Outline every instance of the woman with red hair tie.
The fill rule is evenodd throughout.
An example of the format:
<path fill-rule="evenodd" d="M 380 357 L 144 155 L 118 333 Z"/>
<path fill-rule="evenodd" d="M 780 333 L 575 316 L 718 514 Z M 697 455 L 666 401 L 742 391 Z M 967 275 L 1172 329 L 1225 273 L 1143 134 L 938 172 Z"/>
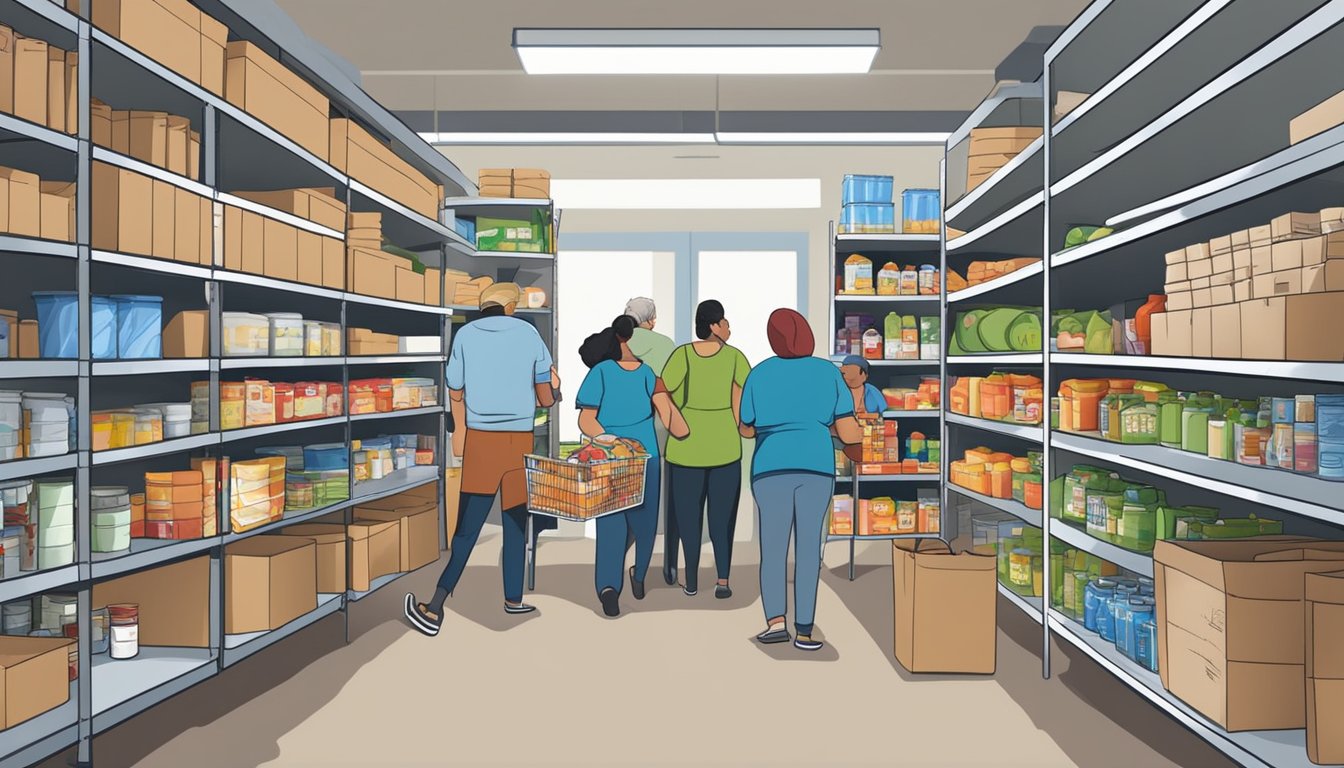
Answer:
<path fill-rule="evenodd" d="M 787 602 L 787 560 L 791 531 L 795 550 L 795 647 L 809 651 L 819 650 L 823 644 L 812 637 L 815 607 L 826 521 L 833 497 L 835 480 L 832 430 L 846 446 L 861 443 L 862 431 L 855 417 L 853 396 L 835 364 L 812 356 L 815 340 L 805 318 L 795 310 L 780 308 L 771 313 L 766 330 L 774 356 L 752 369 L 744 386 L 741 401 L 741 435 L 757 440 L 752 466 L 752 490 L 756 501 L 761 552 L 760 586 L 767 627 L 756 639 L 765 644 L 790 641 L 786 624 Z"/>

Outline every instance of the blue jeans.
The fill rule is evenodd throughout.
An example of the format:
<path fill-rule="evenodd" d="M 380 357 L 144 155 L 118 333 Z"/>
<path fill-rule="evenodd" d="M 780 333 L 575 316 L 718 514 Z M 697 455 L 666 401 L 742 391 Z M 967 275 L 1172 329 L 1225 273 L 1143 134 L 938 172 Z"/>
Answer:
<path fill-rule="evenodd" d="M 455 589 L 493 505 L 495 495 L 461 493 L 458 522 L 450 547 L 450 559 L 439 579 L 438 587 L 451 594 Z M 526 530 L 527 510 L 525 505 L 502 511 L 501 518 L 503 531 L 502 562 L 501 566 L 505 600 L 512 603 L 522 602 L 526 549 Z"/>
<path fill-rule="evenodd" d="M 620 513 L 610 514 L 596 519 L 595 587 L 598 594 L 609 587 L 619 594 L 622 590 L 624 582 L 625 559 L 628 541 L 633 538 L 635 549 L 635 579 L 643 582 L 649 567 L 657 533 L 661 460 L 658 456 L 646 461 L 644 501 L 641 505 Z"/>
<path fill-rule="evenodd" d="M 831 506 L 835 483 L 834 477 L 804 472 L 789 472 L 753 478 L 752 487 L 758 511 L 760 548 L 761 552 L 760 585 L 766 621 L 787 615 L 787 562 L 790 540 L 794 540 L 795 560 L 794 581 L 795 626 L 799 635 L 810 635 L 813 627 L 826 520 Z"/>

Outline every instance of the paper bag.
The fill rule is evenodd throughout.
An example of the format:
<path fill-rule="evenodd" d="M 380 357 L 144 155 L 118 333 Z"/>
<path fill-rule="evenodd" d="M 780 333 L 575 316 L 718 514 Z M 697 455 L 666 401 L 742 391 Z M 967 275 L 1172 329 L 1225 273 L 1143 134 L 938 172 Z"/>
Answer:
<path fill-rule="evenodd" d="M 996 557 L 968 552 L 954 553 L 946 543 L 929 540 L 901 540 L 893 542 L 895 657 L 908 671 L 919 673 L 953 673 L 992 674 L 996 670 L 997 617 Z M 921 549 L 921 545 L 933 545 L 943 549 Z"/>

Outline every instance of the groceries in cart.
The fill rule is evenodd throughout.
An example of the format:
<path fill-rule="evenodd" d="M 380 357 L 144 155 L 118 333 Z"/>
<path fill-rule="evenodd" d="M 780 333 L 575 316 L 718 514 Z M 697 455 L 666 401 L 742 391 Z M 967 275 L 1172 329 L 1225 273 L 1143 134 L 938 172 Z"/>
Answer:
<path fill-rule="evenodd" d="M 616 459 L 646 458 L 648 455 L 643 446 L 639 441 L 627 438 L 621 438 L 608 434 L 600 435 L 591 442 L 573 453 L 568 459 L 569 463 L 591 464 Z"/>
<path fill-rule="evenodd" d="M 644 501 L 646 464 L 649 456 L 639 441 L 609 435 L 600 435 L 576 451 L 565 461 L 531 454 L 526 459 L 526 476 L 529 512 L 571 520 L 586 520 L 636 507 Z"/>

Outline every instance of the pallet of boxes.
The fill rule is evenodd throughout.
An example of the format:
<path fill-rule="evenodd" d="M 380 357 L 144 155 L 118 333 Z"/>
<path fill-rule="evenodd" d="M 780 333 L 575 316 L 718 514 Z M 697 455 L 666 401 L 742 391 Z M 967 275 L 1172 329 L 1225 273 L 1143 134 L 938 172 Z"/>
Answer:
<path fill-rule="evenodd" d="M 968 146 L 967 189 L 969 193 L 1003 167 L 1040 137 L 1043 132 L 1040 127 L 1026 126 L 1008 126 L 1004 127 L 976 128 L 971 130 Z"/>
<path fill-rule="evenodd" d="M 1288 212 L 1271 222 L 1166 253 L 1166 312 L 1152 315 L 1153 355 L 1231 359 L 1344 362 L 1344 336 L 1326 331 L 1344 323 L 1344 208 L 1330 208 L 1315 212 Z"/>

